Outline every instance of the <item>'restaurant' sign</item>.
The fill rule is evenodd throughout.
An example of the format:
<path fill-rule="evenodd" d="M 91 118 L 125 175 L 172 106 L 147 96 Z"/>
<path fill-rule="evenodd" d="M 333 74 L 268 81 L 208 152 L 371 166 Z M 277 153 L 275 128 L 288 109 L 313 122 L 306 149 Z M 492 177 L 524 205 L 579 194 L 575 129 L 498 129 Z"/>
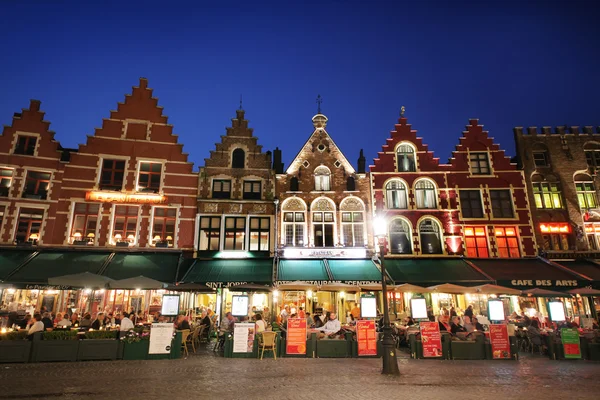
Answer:
<path fill-rule="evenodd" d="M 282 255 L 286 258 L 365 258 L 367 257 L 365 248 L 352 248 L 330 249 L 292 248 L 285 248 Z"/>
<path fill-rule="evenodd" d="M 154 204 L 161 204 L 167 202 L 167 197 L 159 194 L 146 193 L 140 194 L 128 194 L 119 192 L 105 191 L 90 191 L 86 193 L 86 201 L 95 201 L 109 203 L 117 202 L 120 203 Z"/>

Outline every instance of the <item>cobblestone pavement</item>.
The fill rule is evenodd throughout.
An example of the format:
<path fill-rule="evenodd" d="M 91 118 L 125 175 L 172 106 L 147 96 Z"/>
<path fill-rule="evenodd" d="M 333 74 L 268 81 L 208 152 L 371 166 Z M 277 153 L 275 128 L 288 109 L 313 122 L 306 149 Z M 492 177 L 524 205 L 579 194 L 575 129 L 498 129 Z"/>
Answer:
<path fill-rule="evenodd" d="M 179 360 L 131 361 L 27 364 L 0 364 L 0 399 L 167 399 L 184 398 L 255 399 L 268 400 L 320 398 L 361 399 L 409 397 L 413 399 L 495 399 L 549 398 L 600 399 L 600 363 L 581 361 L 552 361 L 545 358 L 523 358 L 519 361 L 452 361 L 399 359 L 401 377 L 389 377 L 380 375 L 381 359 L 280 359 L 276 360 L 226 359 L 206 353 Z"/>

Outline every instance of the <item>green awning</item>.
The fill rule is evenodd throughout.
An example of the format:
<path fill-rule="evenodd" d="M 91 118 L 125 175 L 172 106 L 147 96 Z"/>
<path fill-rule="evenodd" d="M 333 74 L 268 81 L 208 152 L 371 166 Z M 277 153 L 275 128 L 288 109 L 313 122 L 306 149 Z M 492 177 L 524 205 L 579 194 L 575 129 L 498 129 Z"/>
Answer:
<path fill-rule="evenodd" d="M 178 274 L 176 282 L 180 282 L 190 269 L 196 260 L 197 259 L 191 258 L 182 258 L 180 262 L 179 267 Z"/>
<path fill-rule="evenodd" d="M 49 277 L 53 277 L 86 272 L 94 273 L 98 273 L 102 267 L 110 253 L 106 252 L 74 251 L 60 252 L 62 251 L 42 251 L 10 276 L 7 281 L 13 283 L 43 285 L 47 285 Z"/>
<path fill-rule="evenodd" d="M 29 257 L 35 252 L 31 250 L 16 249 L 12 248 L 4 248 L 0 250 L 0 281 L 6 280 L 7 277 L 15 270 Z"/>
<path fill-rule="evenodd" d="M 273 263 L 273 258 L 253 258 L 251 259 L 217 259 L 207 260 L 197 259 L 183 278 L 183 283 L 217 283 L 221 284 L 232 283 L 255 283 L 260 284 L 271 283 L 272 279 Z"/>
<path fill-rule="evenodd" d="M 180 252 L 167 252 L 156 253 L 116 253 L 111 261 L 102 274 L 116 280 L 134 277 L 142 275 L 146 277 L 166 283 L 174 283 L 177 279 L 177 270 L 179 262 Z"/>
<path fill-rule="evenodd" d="M 423 286 L 432 286 L 437 284 L 450 283 L 462 285 L 470 285 L 490 283 L 492 281 L 473 268 L 462 259 L 452 258 L 439 258 L 397 259 L 385 258 L 385 267 L 387 272 L 396 284 L 408 283 Z"/>
<path fill-rule="evenodd" d="M 358 259 L 328 259 L 327 261 L 331 272 L 335 281 L 341 281 L 346 283 L 353 282 L 381 281 L 381 272 L 370 259 L 356 260 Z"/>
<path fill-rule="evenodd" d="M 600 265 L 592 261 L 581 259 L 579 260 L 553 260 L 554 263 L 561 265 L 577 273 L 582 274 L 590 278 L 594 281 L 600 283 Z"/>
<path fill-rule="evenodd" d="M 280 281 L 326 281 L 330 280 L 325 264 L 322 259 L 308 259 L 304 260 L 292 259 L 281 259 L 279 262 L 277 279 Z"/>

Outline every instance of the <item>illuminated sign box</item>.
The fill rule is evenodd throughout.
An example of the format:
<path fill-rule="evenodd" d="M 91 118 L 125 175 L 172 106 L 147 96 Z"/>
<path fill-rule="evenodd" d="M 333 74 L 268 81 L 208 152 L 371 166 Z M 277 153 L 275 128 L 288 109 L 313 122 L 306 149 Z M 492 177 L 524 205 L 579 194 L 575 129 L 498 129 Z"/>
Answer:
<path fill-rule="evenodd" d="M 302 249 L 296 248 L 286 248 L 284 251 L 284 258 L 367 258 L 366 248 L 353 248 L 331 249 L 322 249 L 306 248 Z"/>
<path fill-rule="evenodd" d="M 94 201 L 110 203 L 114 202 L 123 203 L 161 204 L 167 202 L 167 197 L 162 195 L 149 193 L 137 194 L 128 194 L 119 192 L 99 191 L 90 191 L 86 193 L 86 201 Z"/>
<path fill-rule="evenodd" d="M 543 223 L 541 224 L 540 225 L 540 231 L 543 233 L 571 233 L 571 227 L 569 223 Z"/>

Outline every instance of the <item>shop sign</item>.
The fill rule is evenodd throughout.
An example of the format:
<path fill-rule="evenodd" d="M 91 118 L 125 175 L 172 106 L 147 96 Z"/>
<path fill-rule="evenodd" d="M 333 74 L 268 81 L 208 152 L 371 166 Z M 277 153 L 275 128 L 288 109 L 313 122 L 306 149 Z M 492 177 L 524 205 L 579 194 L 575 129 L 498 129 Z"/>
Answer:
<path fill-rule="evenodd" d="M 552 286 L 563 287 L 578 287 L 578 280 L 511 280 L 511 286 L 525 286 L 538 287 L 543 286 L 548 287 Z"/>
<path fill-rule="evenodd" d="M 33 285 L 29 284 L 24 287 L 27 290 L 69 290 L 73 288 L 71 286 L 61 285 Z"/>
<path fill-rule="evenodd" d="M 247 282 L 206 282 L 206 286 L 207 286 L 213 289 L 224 288 L 235 288 L 233 287 L 244 285 L 249 283 Z"/>
<path fill-rule="evenodd" d="M 427 358 L 438 357 L 442 357 L 442 350 L 441 335 L 438 322 L 421 322 L 420 325 L 421 338 L 423 351 L 423 357 Z"/>
<path fill-rule="evenodd" d="M 254 339 L 255 333 L 255 323 L 240 323 L 236 322 L 234 325 L 233 340 L 233 353 L 251 353 L 253 350 Z"/>
<path fill-rule="evenodd" d="M 510 345 L 507 327 L 507 325 L 503 324 L 490 324 L 489 327 L 490 340 L 492 348 L 492 353 L 493 359 L 509 359 L 511 356 Z"/>
<path fill-rule="evenodd" d="M 574 328 L 562 328 L 561 331 L 561 338 L 563 346 L 564 351 L 564 355 L 566 359 L 580 359 L 581 357 L 580 340 L 578 330 Z"/>
<path fill-rule="evenodd" d="M 322 286 L 330 284 L 346 284 L 355 286 L 359 287 L 369 285 L 379 285 L 382 283 L 379 281 L 331 281 L 314 280 L 310 281 L 301 281 L 305 284 L 317 286 Z M 297 283 L 297 281 L 286 280 L 284 281 L 277 281 L 275 286 L 283 285 L 291 283 Z"/>
<path fill-rule="evenodd" d="M 541 233 L 571 233 L 571 227 L 569 223 L 543 223 L 539 225 Z"/>
<path fill-rule="evenodd" d="M 151 327 L 150 333 L 149 344 L 149 354 L 169 354 L 171 350 L 171 344 L 173 337 L 173 333 L 174 327 L 173 323 L 153 323 Z"/>
<path fill-rule="evenodd" d="M 367 258 L 366 248 L 336 248 L 332 249 L 296 248 L 285 248 L 282 255 L 286 258 Z"/>
<path fill-rule="evenodd" d="M 375 320 L 358 320 L 356 326 L 356 333 L 358 348 L 358 356 L 377 356 L 377 340 L 375 324 Z"/>
<path fill-rule="evenodd" d="M 112 202 L 125 203 L 150 204 L 161 204 L 167 202 L 167 197 L 162 195 L 149 193 L 137 194 L 128 194 L 119 192 L 107 191 L 90 191 L 86 193 L 86 201 L 96 201 L 106 203 L 114 203 Z"/>
<path fill-rule="evenodd" d="M 306 349 L 307 327 L 305 318 L 289 318 L 287 321 L 286 352 L 286 354 L 291 355 L 306 355 Z"/>

